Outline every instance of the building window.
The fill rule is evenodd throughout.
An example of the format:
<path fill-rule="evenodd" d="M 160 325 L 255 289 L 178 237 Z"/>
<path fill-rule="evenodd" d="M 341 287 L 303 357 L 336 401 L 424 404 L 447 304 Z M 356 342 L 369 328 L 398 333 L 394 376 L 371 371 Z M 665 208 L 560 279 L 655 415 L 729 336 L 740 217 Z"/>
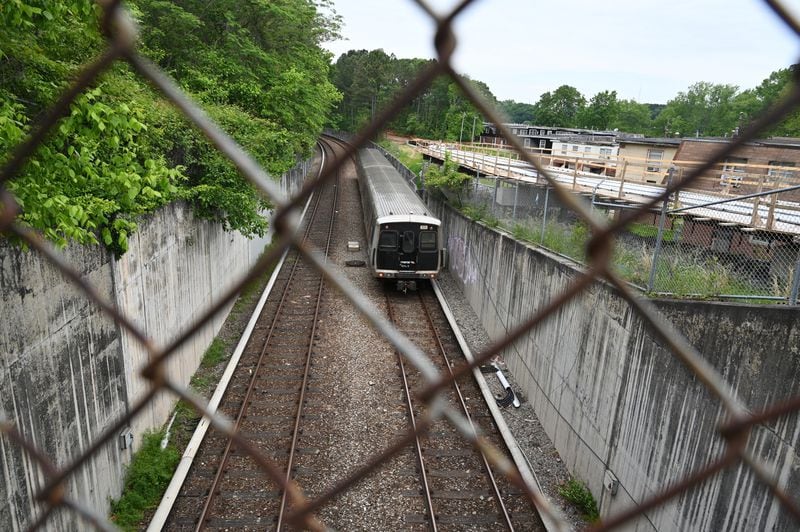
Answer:
<path fill-rule="evenodd" d="M 647 154 L 647 172 L 661 172 L 661 163 L 664 154 L 664 150 L 660 149 L 648 149 Z"/>
<path fill-rule="evenodd" d="M 539 141 L 539 148 L 541 149 L 545 149 L 546 147 L 546 140 L 542 139 L 540 140 Z"/>
<path fill-rule="evenodd" d="M 790 168 L 794 168 L 796 164 L 792 162 L 784 161 L 770 161 L 767 175 L 772 178 L 775 182 L 791 182 L 795 177 L 795 172 Z"/>
<path fill-rule="evenodd" d="M 746 172 L 745 166 L 748 160 L 746 158 L 732 157 L 728 157 L 724 161 L 720 184 L 727 187 L 729 185 L 735 188 L 739 187 L 743 177 Z"/>
<path fill-rule="evenodd" d="M 585 146 L 584 148 L 584 152 L 586 153 L 590 153 L 591 151 L 591 147 L 589 146 Z"/>
<path fill-rule="evenodd" d="M 600 152 L 601 157 L 606 159 L 610 159 L 612 153 L 612 149 L 610 148 L 600 148 L 599 152 Z"/>
<path fill-rule="evenodd" d="M 561 143 L 560 148 L 560 150 L 562 154 L 566 154 L 567 152 L 567 145 L 563 143 Z"/>
<path fill-rule="evenodd" d="M 525 138 L 524 141 L 524 146 L 526 147 L 530 147 L 531 143 L 531 139 L 529 138 Z"/>
<path fill-rule="evenodd" d="M 573 152 L 577 152 L 579 148 L 577 145 L 572 145 L 572 147 L 571 147 Z"/>

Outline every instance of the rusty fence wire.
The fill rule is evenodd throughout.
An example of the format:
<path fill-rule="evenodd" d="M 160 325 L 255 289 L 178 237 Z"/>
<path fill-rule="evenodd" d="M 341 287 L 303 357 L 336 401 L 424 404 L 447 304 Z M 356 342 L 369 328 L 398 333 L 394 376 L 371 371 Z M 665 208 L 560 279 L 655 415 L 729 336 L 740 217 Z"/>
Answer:
<path fill-rule="evenodd" d="M 151 383 L 148 391 L 120 418 L 66 464 L 57 464 L 41 452 L 34 441 L 17 431 L 11 419 L 0 419 L 3 439 L 22 448 L 41 470 L 44 480 L 37 497 L 41 511 L 32 521 L 32 529 L 45 525 L 54 511 L 67 511 L 100 529 L 113 529 L 112 525 L 94 509 L 66 495 L 65 484 L 158 395 L 165 391 L 190 403 L 198 412 L 209 417 L 215 429 L 234 439 L 239 448 L 253 457 L 276 483 L 288 491 L 296 506 L 291 521 L 301 526 L 317 527 L 310 514 L 338 491 L 358 481 L 403 447 L 408 435 L 395 446 L 374 457 L 336 489 L 311 502 L 251 444 L 233 431 L 230 421 L 218 413 L 208 412 L 205 401 L 177 382 L 165 371 L 167 361 L 208 322 L 224 310 L 246 284 L 261 275 L 288 248 L 293 248 L 322 272 L 328 283 L 349 296 L 354 306 L 428 379 L 428 386 L 419 395 L 429 402 L 431 417 L 448 419 L 474 446 L 486 447 L 485 442 L 470 432 L 460 415 L 445 405 L 439 393 L 455 378 L 460 378 L 523 338 L 599 278 L 609 283 L 647 323 L 653 335 L 679 359 L 726 411 L 726 419 L 717 430 L 724 443 L 724 451 L 699 470 L 687 473 L 680 481 L 645 499 L 639 506 L 608 518 L 596 526 L 599 530 L 618 527 L 680 495 L 733 465 L 744 464 L 800 523 L 797 493 L 787 493 L 770 467 L 753 454 L 747 443 L 752 428 L 800 411 L 800 395 L 753 413 L 737 396 L 721 374 L 645 300 L 626 281 L 614 266 L 615 237 L 645 212 L 659 209 L 663 202 L 701 177 L 706 171 L 795 109 L 800 102 L 800 82 L 796 81 L 782 102 L 765 112 L 708 160 L 665 188 L 662 193 L 612 219 L 602 216 L 555 179 L 503 125 L 498 128 L 521 158 L 535 168 L 549 186 L 550 194 L 586 226 L 588 237 L 585 254 L 587 267 L 564 292 L 510 330 L 509 334 L 475 356 L 474 363 L 457 368 L 451 376 L 437 374 L 421 351 L 374 312 L 364 296 L 295 236 L 292 213 L 299 212 L 307 198 L 323 183 L 331 180 L 345 160 L 366 143 L 438 76 L 449 76 L 489 121 L 501 125 L 502 119 L 453 68 L 450 60 L 456 44 L 452 24 L 473 1 L 461 0 L 448 14 L 439 15 L 423 0 L 414 1 L 436 23 L 435 44 L 439 60 L 430 66 L 353 138 L 347 151 L 317 179 L 309 181 L 293 197 L 284 198 L 279 188 L 243 149 L 215 125 L 162 71 L 135 51 L 137 33 L 121 1 L 97 0 L 104 10 L 103 25 L 109 44 L 103 54 L 88 65 L 13 153 L 0 174 L 0 231 L 18 237 L 58 268 L 89 300 L 100 307 L 148 351 L 150 361 L 140 374 Z M 278 244 L 239 281 L 201 313 L 197 321 L 167 346 L 156 345 L 128 316 L 123 315 L 90 284 L 68 265 L 63 257 L 34 232 L 14 222 L 19 206 L 3 184 L 14 178 L 52 128 L 65 116 L 71 103 L 116 61 L 125 61 L 181 111 L 276 206 L 272 222 Z M 560 518 L 543 497 L 524 482 L 510 462 L 487 448 L 487 457 L 556 522 Z M 797 36 L 800 43 L 800 25 L 777 0 L 767 0 L 767 4 Z"/>

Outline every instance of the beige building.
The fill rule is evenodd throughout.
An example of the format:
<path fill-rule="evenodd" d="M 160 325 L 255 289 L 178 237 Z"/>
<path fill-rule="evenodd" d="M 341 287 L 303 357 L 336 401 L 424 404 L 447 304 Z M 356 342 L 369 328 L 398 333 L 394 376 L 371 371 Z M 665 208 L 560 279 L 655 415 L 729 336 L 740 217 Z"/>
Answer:
<path fill-rule="evenodd" d="M 617 164 L 617 177 L 630 181 L 661 184 L 665 182 L 668 169 L 676 154 L 681 143 L 681 139 L 675 138 L 633 138 L 618 140 L 620 158 Z"/>

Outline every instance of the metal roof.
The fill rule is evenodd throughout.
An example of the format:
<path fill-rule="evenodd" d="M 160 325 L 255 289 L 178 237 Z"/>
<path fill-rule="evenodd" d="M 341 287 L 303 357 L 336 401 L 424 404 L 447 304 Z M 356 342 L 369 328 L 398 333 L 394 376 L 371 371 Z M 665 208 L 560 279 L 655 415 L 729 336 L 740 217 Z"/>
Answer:
<path fill-rule="evenodd" d="M 428 209 L 395 168 L 388 161 L 379 150 L 372 148 L 367 148 L 359 151 L 360 162 L 365 173 L 368 177 L 367 188 L 372 200 L 378 218 L 392 216 L 393 221 L 420 221 L 439 225 L 439 220 L 431 216 Z"/>
<path fill-rule="evenodd" d="M 651 145 L 677 146 L 681 144 L 682 138 L 658 137 L 626 137 L 618 139 L 619 145 L 626 144 Z"/>

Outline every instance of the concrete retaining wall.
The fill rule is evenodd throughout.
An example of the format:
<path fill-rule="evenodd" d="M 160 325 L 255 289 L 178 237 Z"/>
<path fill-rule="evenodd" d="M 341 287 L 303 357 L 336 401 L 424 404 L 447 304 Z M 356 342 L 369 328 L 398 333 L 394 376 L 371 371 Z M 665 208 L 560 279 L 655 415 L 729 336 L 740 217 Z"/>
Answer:
<path fill-rule="evenodd" d="M 148 384 L 137 374 L 148 358 L 142 346 L 77 292 L 49 263 L 32 252 L 24 252 L 0 240 L 0 296 L 2 300 L 0 328 L 0 419 L 9 421 L 59 467 L 71 461 L 125 414 L 147 390 Z M 72 245 L 63 251 L 65 257 L 98 291 L 105 300 L 114 302 L 121 313 L 132 319 L 157 346 L 163 346 L 178 335 L 256 261 L 271 237 L 249 240 L 236 233 L 226 233 L 218 225 L 195 219 L 187 205 L 176 203 L 140 220 L 139 229 L 129 240 L 129 251 L 118 261 L 103 248 Z M 109 499 L 120 495 L 125 469 L 145 430 L 162 426 L 176 401 L 172 395 L 163 393 L 132 421 L 133 448 L 121 449 L 118 434 L 68 480 L 68 495 L 102 514 L 108 506 Z M 45 481 L 40 468 L 17 445 L 0 436 L 0 530 L 25 530 L 41 509 L 31 501 Z M 169 365 L 169 377 L 185 386 L 198 366 L 205 350 L 227 317 L 225 311 L 174 353 Z M 64 530 L 80 528 L 72 512 L 58 512 L 48 520 L 48 529 Z M 296 190 L 302 179 L 302 171 L 283 177 L 284 190 Z"/>
<path fill-rule="evenodd" d="M 672 353 L 656 340 L 643 321 L 611 287 L 596 282 L 504 354 L 509 367 L 571 472 L 589 486 L 605 515 L 616 513 L 660 490 L 720 456 L 725 443 L 713 431 L 722 418 L 720 404 Z M 756 411 L 783 398 L 800 395 L 800 312 L 789 308 L 678 301 L 656 301 L 656 305 L 724 377 L 746 405 Z M 578 275 L 575 267 L 556 256 L 513 240 L 510 236 L 475 223 L 441 204 L 434 207 L 446 231 L 452 273 L 460 279 L 465 293 L 492 338 L 498 338 L 557 296 Z M 729 469 L 636 521 L 636 530 L 796 530 L 798 525 L 747 469 L 739 466 Z M 789 494 L 800 494 L 800 416 L 796 414 L 752 431 L 749 448 L 772 467 Z M 612 475 L 619 479 L 619 489 L 613 497 L 603 484 Z"/>

